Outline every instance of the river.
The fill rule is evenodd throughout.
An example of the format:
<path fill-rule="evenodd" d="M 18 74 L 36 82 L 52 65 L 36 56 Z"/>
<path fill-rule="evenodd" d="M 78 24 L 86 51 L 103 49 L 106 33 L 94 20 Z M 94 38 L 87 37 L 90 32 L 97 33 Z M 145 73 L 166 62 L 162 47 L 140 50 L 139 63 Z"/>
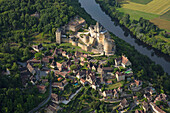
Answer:
<path fill-rule="evenodd" d="M 152 49 L 147 47 L 148 46 L 144 46 L 144 44 L 138 43 L 140 41 L 138 41 L 130 35 L 124 35 L 126 34 L 120 26 L 116 26 L 109 16 L 103 12 L 99 5 L 94 1 L 96 0 L 79 0 L 79 4 L 80 3 L 82 8 L 84 8 L 86 12 L 90 15 L 91 15 L 91 17 L 97 21 L 109 31 L 111 32 L 128 43 L 133 46 L 134 46 L 136 50 L 140 52 L 142 54 L 147 56 L 153 61 L 157 64 L 159 64 L 163 67 L 164 71 L 170 74 L 170 57 L 162 55 L 163 54 L 159 53 Z"/>

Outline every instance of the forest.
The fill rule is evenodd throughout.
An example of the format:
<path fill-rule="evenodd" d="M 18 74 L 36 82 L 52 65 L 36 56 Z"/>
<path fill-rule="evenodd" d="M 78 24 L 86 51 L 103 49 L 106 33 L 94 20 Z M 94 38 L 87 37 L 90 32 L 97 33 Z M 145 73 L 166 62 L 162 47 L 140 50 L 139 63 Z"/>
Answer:
<path fill-rule="evenodd" d="M 61 26 L 67 23 L 71 17 L 75 17 L 76 13 L 74 8 L 66 3 L 66 0 L 4 0 L 0 2 L 0 77 L 0 113 L 25 113 L 32 109 L 40 103 L 46 96 L 46 94 L 42 95 L 38 94 L 38 90 L 36 87 L 32 86 L 31 90 L 23 87 L 21 82 L 19 68 L 17 64 L 18 61 L 25 61 L 32 57 L 32 53 L 31 55 L 30 50 L 33 38 L 32 37 L 34 33 L 38 33 L 42 32 L 45 34 L 50 34 L 51 38 L 55 35 L 51 32 L 56 30 L 56 28 Z M 6 75 L 2 74 L 6 71 L 7 68 L 11 71 L 10 75 Z"/>
<path fill-rule="evenodd" d="M 165 32 L 167 31 L 158 28 L 157 26 L 152 23 L 148 20 L 141 17 L 138 21 L 136 20 L 130 20 L 130 15 L 128 14 L 123 14 L 119 11 L 116 9 L 119 7 L 121 7 L 117 0 L 96 0 L 97 3 L 99 3 L 102 9 L 103 10 L 114 20 L 118 21 L 118 23 L 128 29 L 136 38 L 152 47 L 160 51 L 165 54 L 170 55 L 170 43 L 160 38 L 161 37 L 170 38 L 170 35 Z M 157 36 L 159 37 L 156 37 Z"/>

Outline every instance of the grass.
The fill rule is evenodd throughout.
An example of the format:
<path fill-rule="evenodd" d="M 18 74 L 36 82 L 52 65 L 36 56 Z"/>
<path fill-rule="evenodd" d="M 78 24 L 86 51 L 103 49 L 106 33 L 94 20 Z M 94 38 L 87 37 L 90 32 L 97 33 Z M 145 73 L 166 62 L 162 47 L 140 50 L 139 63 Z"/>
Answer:
<path fill-rule="evenodd" d="M 129 0 L 132 2 L 143 4 L 147 4 L 153 0 Z"/>
<path fill-rule="evenodd" d="M 44 35 L 41 33 L 38 34 L 34 33 L 37 35 L 33 36 L 34 37 L 33 42 L 38 43 L 44 43 L 45 42 L 50 43 L 49 37 L 51 37 L 47 34 L 44 34 Z"/>
<path fill-rule="evenodd" d="M 158 14 L 160 15 L 165 13 L 169 10 L 170 2 L 169 0 L 154 0 L 145 5 L 143 4 L 136 3 L 129 1 L 125 0 L 125 3 L 123 0 L 122 5 L 122 7 L 125 8 L 133 10 L 135 10 L 149 13 Z M 132 0 L 135 1 L 137 0 Z M 139 0 L 141 1 L 143 0 Z"/>
<path fill-rule="evenodd" d="M 59 45 L 59 48 L 63 48 L 67 51 L 74 51 L 74 52 L 78 51 L 84 53 L 92 54 L 93 53 L 82 50 L 80 47 L 77 46 L 74 46 L 70 43 L 63 43 Z"/>
<path fill-rule="evenodd" d="M 149 20 L 152 19 L 159 17 L 159 15 L 155 14 L 148 13 L 140 11 L 128 9 L 126 8 L 119 8 L 118 10 L 123 13 L 128 14 L 130 15 L 130 19 L 133 20 L 139 20 L 140 17 L 142 17 Z"/>
<path fill-rule="evenodd" d="M 121 82 L 118 82 L 114 84 L 108 85 L 109 86 L 105 89 L 114 89 L 120 87 L 122 87 L 124 83 L 124 81 L 119 81 Z"/>
<path fill-rule="evenodd" d="M 170 10 L 168 11 L 159 17 L 162 19 L 164 19 L 170 21 Z"/>

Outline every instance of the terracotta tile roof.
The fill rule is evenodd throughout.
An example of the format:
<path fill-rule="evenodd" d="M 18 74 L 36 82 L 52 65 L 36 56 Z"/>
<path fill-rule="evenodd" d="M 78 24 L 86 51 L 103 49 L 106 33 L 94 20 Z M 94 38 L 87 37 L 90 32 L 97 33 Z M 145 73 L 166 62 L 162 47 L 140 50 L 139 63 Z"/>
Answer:
<path fill-rule="evenodd" d="M 139 85 L 140 83 L 140 81 L 139 80 L 135 80 L 136 85 Z"/>
<path fill-rule="evenodd" d="M 60 67 L 61 69 L 62 65 L 62 64 L 57 62 L 55 63 L 57 63 L 57 67 Z"/>
<path fill-rule="evenodd" d="M 59 101 L 58 95 L 54 93 L 51 93 L 51 96 L 52 100 L 57 101 Z"/>
<path fill-rule="evenodd" d="M 64 77 L 68 76 L 67 75 L 67 72 L 62 72 L 56 71 L 55 74 L 60 75 Z"/>
<path fill-rule="evenodd" d="M 125 64 L 129 61 L 128 60 L 127 57 L 123 56 L 122 57 L 122 63 Z"/>
<path fill-rule="evenodd" d="M 112 83 L 112 81 L 107 81 L 108 84 Z"/>
<path fill-rule="evenodd" d="M 42 62 L 49 63 L 49 58 L 47 57 L 43 57 L 42 60 Z"/>
<path fill-rule="evenodd" d="M 45 90 L 46 86 L 42 85 L 37 85 L 37 88 L 40 90 Z"/>
<path fill-rule="evenodd" d="M 83 83 L 87 82 L 85 80 L 81 78 L 80 81 L 82 81 Z"/>

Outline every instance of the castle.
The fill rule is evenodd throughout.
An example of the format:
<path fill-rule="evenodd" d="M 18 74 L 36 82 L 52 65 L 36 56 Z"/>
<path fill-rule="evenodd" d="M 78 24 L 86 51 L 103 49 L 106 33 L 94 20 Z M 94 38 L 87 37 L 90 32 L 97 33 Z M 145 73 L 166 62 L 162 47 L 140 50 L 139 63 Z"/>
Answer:
<path fill-rule="evenodd" d="M 85 25 L 85 20 L 81 18 L 82 19 L 77 19 L 81 17 L 77 17 L 73 19 L 68 25 L 64 27 L 64 29 L 75 32 L 76 35 L 71 36 L 68 38 L 65 37 L 67 36 L 62 34 L 64 34 L 61 29 L 57 29 L 56 34 L 56 43 L 60 44 L 63 43 L 71 43 L 72 45 L 81 47 L 83 50 L 95 53 L 95 54 L 99 54 L 112 55 L 115 53 L 116 47 L 114 40 L 111 39 L 109 33 L 106 29 L 102 27 L 98 21 L 96 24 L 97 25 L 92 25 L 87 29 L 85 29 L 85 32 L 76 32 L 80 29 Z"/>

